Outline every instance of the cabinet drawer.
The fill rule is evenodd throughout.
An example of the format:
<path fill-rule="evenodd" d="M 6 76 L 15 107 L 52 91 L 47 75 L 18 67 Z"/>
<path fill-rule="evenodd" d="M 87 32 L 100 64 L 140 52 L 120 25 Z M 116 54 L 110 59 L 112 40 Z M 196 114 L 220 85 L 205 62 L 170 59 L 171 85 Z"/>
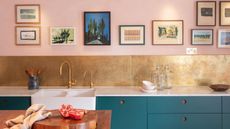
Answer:
<path fill-rule="evenodd" d="M 166 97 L 149 97 L 148 100 L 148 112 L 151 113 L 221 113 L 221 97 L 212 97 L 208 96 L 206 97 L 204 96 L 200 97 L 196 96 L 192 97 L 182 97 L 184 96 L 176 97 L 168 96 Z"/>
<path fill-rule="evenodd" d="M 228 96 L 224 96 L 223 99 L 223 113 L 230 113 L 230 97 Z"/>
<path fill-rule="evenodd" d="M 230 114 L 223 114 L 223 129 L 230 129 Z"/>
<path fill-rule="evenodd" d="M 148 129 L 221 129 L 221 114 L 149 114 L 148 117 Z"/>
<path fill-rule="evenodd" d="M 96 104 L 97 110 L 112 110 L 112 116 L 111 129 L 147 129 L 147 98 L 145 97 L 97 97 L 97 101 Z"/>
<path fill-rule="evenodd" d="M 31 98 L 29 97 L 0 97 L 0 110 L 24 110 L 28 108 L 31 104 Z"/>

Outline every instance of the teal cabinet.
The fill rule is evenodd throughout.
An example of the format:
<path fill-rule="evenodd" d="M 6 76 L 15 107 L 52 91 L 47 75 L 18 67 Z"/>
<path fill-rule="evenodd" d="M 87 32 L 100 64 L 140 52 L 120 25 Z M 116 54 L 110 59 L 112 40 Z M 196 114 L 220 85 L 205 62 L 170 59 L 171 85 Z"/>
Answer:
<path fill-rule="evenodd" d="M 19 97 L 16 96 L 12 97 L 0 97 L 0 110 L 24 110 L 28 108 L 31 104 L 31 97 Z"/>
<path fill-rule="evenodd" d="M 230 96 L 224 96 L 223 99 L 223 113 L 229 113 L 230 115 Z"/>
<path fill-rule="evenodd" d="M 97 97 L 96 108 L 98 110 L 112 110 L 112 118 L 111 129 L 147 129 L 147 98 L 145 97 Z"/>
<path fill-rule="evenodd" d="M 188 96 L 172 97 L 166 96 L 164 97 L 149 97 L 148 100 L 148 113 L 221 113 L 221 97 L 213 97 L 209 96 L 205 97 L 206 96 L 199 97 L 201 96 L 186 97 Z"/>
<path fill-rule="evenodd" d="M 223 129 L 230 129 L 230 114 L 223 114 Z"/>
<path fill-rule="evenodd" d="M 151 114 L 149 115 L 148 116 L 148 129 L 221 129 L 221 114 Z"/>

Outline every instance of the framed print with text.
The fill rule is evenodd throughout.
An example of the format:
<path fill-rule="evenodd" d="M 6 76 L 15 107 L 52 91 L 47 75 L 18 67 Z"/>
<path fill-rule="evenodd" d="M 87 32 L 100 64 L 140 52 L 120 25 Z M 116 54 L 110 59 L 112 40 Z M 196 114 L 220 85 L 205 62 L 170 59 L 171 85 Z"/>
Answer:
<path fill-rule="evenodd" d="M 16 45 L 40 45 L 40 27 L 36 26 L 16 26 L 15 29 L 15 33 Z"/>

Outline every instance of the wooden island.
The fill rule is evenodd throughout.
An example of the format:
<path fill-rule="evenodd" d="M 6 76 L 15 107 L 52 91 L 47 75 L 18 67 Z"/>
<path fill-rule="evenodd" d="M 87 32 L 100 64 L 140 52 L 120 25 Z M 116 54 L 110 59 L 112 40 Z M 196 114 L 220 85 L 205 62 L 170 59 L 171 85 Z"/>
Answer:
<path fill-rule="evenodd" d="M 90 111 L 96 114 L 97 116 L 97 124 L 96 129 L 110 129 L 111 119 L 111 111 L 107 110 L 97 110 L 93 111 Z M 6 127 L 5 125 L 5 121 L 16 117 L 19 115 L 23 114 L 26 112 L 23 110 L 0 110 L 0 129 L 2 129 Z"/>

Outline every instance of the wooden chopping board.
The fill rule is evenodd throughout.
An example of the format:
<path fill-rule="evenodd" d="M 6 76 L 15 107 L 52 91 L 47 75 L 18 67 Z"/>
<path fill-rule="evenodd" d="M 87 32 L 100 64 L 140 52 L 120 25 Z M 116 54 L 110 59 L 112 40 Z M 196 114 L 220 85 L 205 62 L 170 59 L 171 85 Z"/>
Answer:
<path fill-rule="evenodd" d="M 41 121 L 35 122 L 32 128 L 33 129 L 96 129 L 97 117 L 97 115 L 95 111 L 89 111 L 84 115 L 83 119 L 79 120 L 69 119 L 71 118 L 66 118 L 62 117 L 60 113 L 57 111 L 52 111 L 52 116 L 51 116 L 48 118 Z"/>

